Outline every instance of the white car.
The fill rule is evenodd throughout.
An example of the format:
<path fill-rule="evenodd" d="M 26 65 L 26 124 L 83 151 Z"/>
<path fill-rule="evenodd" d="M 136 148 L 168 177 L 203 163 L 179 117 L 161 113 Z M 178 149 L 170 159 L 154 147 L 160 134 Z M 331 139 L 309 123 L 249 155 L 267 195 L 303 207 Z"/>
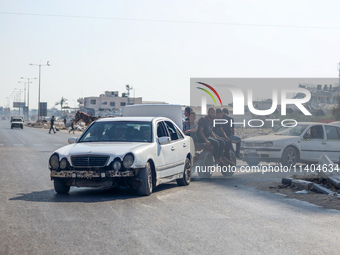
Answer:
<path fill-rule="evenodd" d="M 302 122 L 293 127 L 280 127 L 267 135 L 244 139 L 241 145 L 241 151 L 242 159 L 250 165 L 257 165 L 261 162 L 279 162 L 284 166 L 294 166 L 297 162 L 312 163 L 317 163 L 322 153 L 326 154 L 333 162 L 339 162 L 340 150 L 340 127 L 327 124 L 306 122 Z"/>
<path fill-rule="evenodd" d="M 69 138 L 69 144 L 55 151 L 49 159 L 49 167 L 56 192 L 64 194 L 69 192 L 71 186 L 84 187 L 113 187 L 123 185 L 127 185 L 136 189 L 140 195 L 150 195 L 152 191 L 158 184 L 176 180 L 179 186 L 189 185 L 191 178 L 191 169 L 194 153 L 194 147 L 192 139 L 184 134 L 172 120 L 164 117 L 122 117 L 118 118 L 106 118 L 95 121 L 86 129 L 80 138 Z"/>
<path fill-rule="evenodd" d="M 23 124 L 24 122 L 23 117 L 19 116 L 12 116 L 11 119 L 11 129 L 15 128 L 13 127 L 18 127 L 22 129 L 23 129 Z"/>

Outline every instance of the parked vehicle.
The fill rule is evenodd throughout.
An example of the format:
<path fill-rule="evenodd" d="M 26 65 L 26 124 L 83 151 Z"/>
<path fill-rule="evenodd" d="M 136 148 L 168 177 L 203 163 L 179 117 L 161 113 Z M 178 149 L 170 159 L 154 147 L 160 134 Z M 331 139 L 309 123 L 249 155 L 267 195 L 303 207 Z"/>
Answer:
<path fill-rule="evenodd" d="M 129 105 L 124 108 L 123 116 L 150 116 L 154 117 L 161 116 L 166 117 L 174 121 L 178 127 L 182 130 L 183 124 L 183 116 L 184 118 L 183 110 L 181 105 L 169 104 L 143 104 L 141 105 Z M 199 168 L 198 175 L 202 178 L 210 178 L 213 174 L 211 166 L 215 166 L 215 164 L 212 152 L 212 146 L 208 146 L 204 143 L 195 143 L 192 149 L 195 150 L 195 156 L 193 160 L 192 173 L 194 173 L 197 165 Z M 230 159 L 236 167 L 236 156 L 234 150 L 230 150 Z M 234 171 L 221 171 L 224 176 L 230 176 L 234 174 Z M 230 170 L 230 168 L 227 169 Z"/>
<path fill-rule="evenodd" d="M 49 159 L 49 168 L 51 172 L 51 178 L 54 182 L 55 192 L 63 194 L 68 193 L 71 186 L 84 187 L 112 187 L 124 185 L 135 188 L 140 195 L 150 195 L 155 187 L 159 184 L 175 180 L 181 186 L 189 185 L 191 178 L 191 167 L 194 155 L 192 139 L 184 135 L 177 125 L 170 119 L 163 117 L 120 117 L 118 118 L 105 118 L 94 121 L 85 131 L 79 139 L 75 138 L 68 139 L 70 144 L 55 151 Z"/>
<path fill-rule="evenodd" d="M 24 122 L 23 117 L 19 116 L 12 116 L 11 119 L 11 129 L 15 128 L 13 127 L 18 127 L 22 129 L 23 129 L 23 124 Z"/>
<path fill-rule="evenodd" d="M 324 153 L 334 162 L 339 162 L 340 150 L 340 127 L 333 125 L 314 122 L 302 122 L 293 127 L 282 127 L 267 135 L 244 139 L 244 140 L 241 144 L 241 151 L 242 159 L 248 163 L 248 165 L 257 165 L 261 162 L 279 162 L 284 166 L 294 166 L 297 162 L 312 163 L 317 163 L 322 153 Z"/>

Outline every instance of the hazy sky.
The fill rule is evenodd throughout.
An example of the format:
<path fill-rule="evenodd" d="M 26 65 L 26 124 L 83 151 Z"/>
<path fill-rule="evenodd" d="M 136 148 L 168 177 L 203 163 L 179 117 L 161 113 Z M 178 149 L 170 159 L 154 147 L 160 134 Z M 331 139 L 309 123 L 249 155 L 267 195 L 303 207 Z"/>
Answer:
<path fill-rule="evenodd" d="M 56 1 L 36 0 L 0 0 L 0 106 L 7 106 L 7 97 L 17 96 L 15 89 L 24 89 L 24 84 L 18 82 L 21 77 L 38 77 L 38 67 L 29 65 L 50 62 L 51 67 L 42 67 L 41 88 L 41 101 L 48 101 L 48 109 L 63 97 L 67 98 L 70 106 L 75 106 L 78 97 L 97 96 L 107 90 L 125 92 L 125 85 L 130 84 L 135 90 L 135 95 L 146 100 L 163 101 L 179 104 L 189 104 L 190 96 L 190 77 L 338 77 L 337 64 L 340 60 L 340 2 L 336 0 L 275 0 L 228 0 L 223 1 L 203 0 L 150 1 L 132 0 L 112 1 L 60 0 Z M 30 108 L 37 108 L 38 100 L 38 79 L 30 85 Z"/>

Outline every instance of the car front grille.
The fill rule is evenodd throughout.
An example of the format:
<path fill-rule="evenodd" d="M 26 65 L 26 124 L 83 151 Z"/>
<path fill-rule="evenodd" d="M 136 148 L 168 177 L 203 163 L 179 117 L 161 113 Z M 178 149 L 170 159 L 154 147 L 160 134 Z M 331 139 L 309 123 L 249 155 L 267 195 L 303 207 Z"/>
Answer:
<path fill-rule="evenodd" d="M 109 158 L 108 156 L 98 156 L 92 155 L 90 156 L 71 156 L 72 165 L 75 167 L 104 167 L 106 164 Z"/>
<path fill-rule="evenodd" d="M 261 147 L 262 145 L 262 143 L 256 142 L 245 142 L 244 147 Z"/>

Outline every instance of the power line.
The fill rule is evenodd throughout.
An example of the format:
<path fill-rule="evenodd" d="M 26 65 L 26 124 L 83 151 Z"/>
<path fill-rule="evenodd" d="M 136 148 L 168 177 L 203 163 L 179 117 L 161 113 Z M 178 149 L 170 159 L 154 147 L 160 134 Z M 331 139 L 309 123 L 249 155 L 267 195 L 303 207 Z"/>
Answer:
<path fill-rule="evenodd" d="M 260 27 L 269 27 L 288 28 L 311 29 L 326 29 L 339 30 L 340 27 L 314 26 L 310 26 L 288 25 L 279 25 L 261 24 L 239 23 L 218 22 L 200 21 L 194 21 L 172 20 L 167 20 L 147 19 L 125 18 L 106 17 L 90 16 L 69 15 L 53 14 L 46 14 L 28 13 L 6 12 L 1 12 L 0 10 L 0 14 L 11 15 L 34 16 L 48 17 L 67 18 L 93 19 L 108 20 L 136 21 L 141 22 L 151 22 L 174 23 L 198 24 L 217 25 L 239 26 Z"/>

